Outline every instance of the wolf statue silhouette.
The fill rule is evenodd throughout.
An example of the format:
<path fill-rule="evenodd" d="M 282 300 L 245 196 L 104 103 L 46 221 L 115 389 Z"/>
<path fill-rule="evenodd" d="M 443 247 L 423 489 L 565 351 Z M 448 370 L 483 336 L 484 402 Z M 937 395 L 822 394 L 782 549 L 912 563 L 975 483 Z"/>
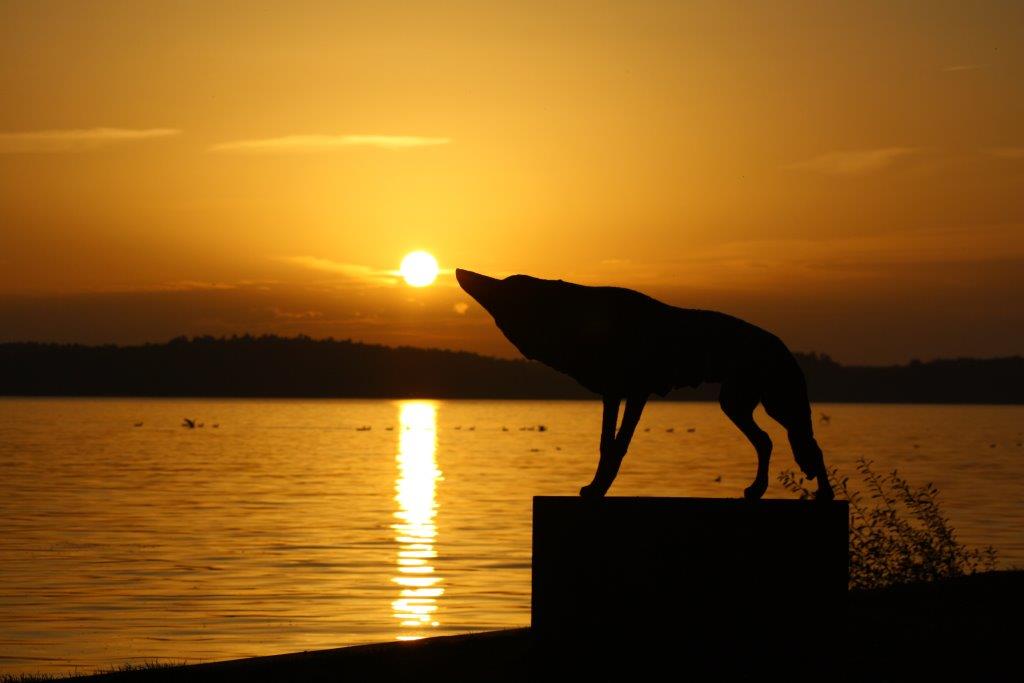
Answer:
<path fill-rule="evenodd" d="M 500 330 L 525 357 L 541 362 L 568 375 L 603 398 L 604 407 L 597 470 L 592 482 L 580 489 L 581 496 L 602 497 L 616 477 L 649 395 L 666 395 L 671 389 L 709 382 L 721 383 L 719 402 L 724 413 L 752 443 L 757 455 L 757 471 L 753 483 L 745 489 L 745 498 L 759 499 L 767 489 L 772 440 L 753 420 L 753 411 L 760 402 L 769 416 L 785 427 L 795 460 L 808 479 L 817 480 L 816 498 L 830 501 L 834 496 L 827 474 L 822 452 L 815 439 L 804 376 L 791 352 L 778 337 L 754 325 L 724 313 L 674 307 L 632 290 L 614 287 L 595 287 L 516 274 L 501 280 L 458 268 L 455 275 L 461 287 L 491 314 Z M 626 402 L 621 424 L 615 432 L 622 400 Z"/>

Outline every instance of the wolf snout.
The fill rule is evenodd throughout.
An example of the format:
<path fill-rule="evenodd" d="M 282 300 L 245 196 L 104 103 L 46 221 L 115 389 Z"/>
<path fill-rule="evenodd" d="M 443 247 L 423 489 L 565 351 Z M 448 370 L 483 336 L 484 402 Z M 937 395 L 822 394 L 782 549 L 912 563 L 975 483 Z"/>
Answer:
<path fill-rule="evenodd" d="M 486 308 L 498 295 L 501 281 L 494 278 L 461 268 L 457 268 L 455 272 L 457 282 L 469 295 Z"/>

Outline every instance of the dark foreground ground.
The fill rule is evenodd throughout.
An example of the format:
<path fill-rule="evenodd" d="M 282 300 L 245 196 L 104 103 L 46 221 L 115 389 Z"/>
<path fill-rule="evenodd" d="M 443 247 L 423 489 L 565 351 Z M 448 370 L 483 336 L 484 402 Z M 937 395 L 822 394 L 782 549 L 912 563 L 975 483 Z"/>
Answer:
<path fill-rule="evenodd" d="M 637 629 L 626 628 L 599 641 L 572 639 L 549 643 L 537 641 L 526 628 L 398 643 L 388 643 L 202 664 L 114 672 L 70 680 L 152 683 L 167 681 L 379 681 L 391 680 L 500 681 L 569 678 L 663 680 L 697 674 L 721 680 L 752 679 L 890 681 L 913 680 L 1010 680 L 1020 675 L 1024 609 L 1024 571 L 1005 571 L 972 576 L 938 584 L 921 584 L 850 594 L 845 629 L 829 627 L 829 615 L 843 609 L 816 604 L 813 596 L 793 596 L 793 614 L 781 619 L 759 614 L 753 606 L 750 614 L 736 615 L 736 620 L 764 620 L 766 643 L 711 642 L 665 635 L 656 639 L 628 639 Z"/>

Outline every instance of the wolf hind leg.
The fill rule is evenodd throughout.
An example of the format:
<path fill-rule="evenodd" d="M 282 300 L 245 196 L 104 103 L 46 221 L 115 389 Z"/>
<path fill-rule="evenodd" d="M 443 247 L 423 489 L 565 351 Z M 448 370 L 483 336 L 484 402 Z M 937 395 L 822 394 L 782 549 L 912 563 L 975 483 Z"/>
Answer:
<path fill-rule="evenodd" d="M 815 495 L 817 500 L 832 500 L 834 496 L 825 465 L 823 453 L 815 438 L 810 434 L 799 435 L 789 432 L 789 439 L 794 458 L 810 480 L 817 479 L 817 490 Z"/>
<path fill-rule="evenodd" d="M 794 459 L 809 480 L 817 480 L 816 499 L 829 500 L 835 498 L 827 473 L 823 453 L 814 436 L 809 402 L 807 398 L 805 386 L 801 376 L 798 383 L 789 384 L 785 383 L 776 386 L 763 397 L 763 404 L 768 415 L 785 427 Z"/>
<path fill-rule="evenodd" d="M 748 499 L 760 499 L 767 489 L 770 458 L 772 450 L 772 442 L 768 434 L 758 427 L 753 417 L 753 412 L 760 400 L 759 393 L 754 387 L 736 382 L 729 382 L 722 385 L 719 402 L 723 411 L 748 439 L 755 448 L 758 460 L 757 471 L 754 481 L 744 492 L 744 497 Z"/>

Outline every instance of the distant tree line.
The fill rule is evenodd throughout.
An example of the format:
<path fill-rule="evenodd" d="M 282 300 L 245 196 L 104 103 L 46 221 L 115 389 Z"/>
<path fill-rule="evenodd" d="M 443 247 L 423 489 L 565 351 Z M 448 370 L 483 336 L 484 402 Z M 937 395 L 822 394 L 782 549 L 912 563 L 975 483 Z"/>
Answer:
<path fill-rule="evenodd" d="M 374 345 L 346 340 L 249 336 L 178 338 L 164 344 L 86 346 L 76 344 L 0 343 L 0 394 L 26 396 L 196 396 L 219 397 L 396 397 L 575 399 L 594 397 L 571 379 L 538 363 L 489 357 L 467 352 Z M 806 376 L 812 401 L 838 402 L 983 403 L 1024 403 L 1024 357 L 940 360 L 897 366 L 844 366 L 821 354 L 796 354 Z M 716 400 L 718 385 L 675 391 L 669 400 Z"/>

